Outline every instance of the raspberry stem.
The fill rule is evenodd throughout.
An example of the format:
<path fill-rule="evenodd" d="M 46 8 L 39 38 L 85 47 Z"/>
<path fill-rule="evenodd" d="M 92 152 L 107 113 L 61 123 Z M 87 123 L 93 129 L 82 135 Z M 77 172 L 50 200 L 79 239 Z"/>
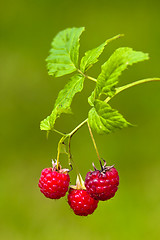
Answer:
<path fill-rule="evenodd" d="M 57 158 L 57 167 L 56 167 L 58 171 L 59 167 L 59 160 L 61 148 L 61 144 L 63 143 L 67 136 L 65 136 L 67 135 L 63 136 L 60 140 L 58 144 Z"/>
<path fill-rule="evenodd" d="M 67 135 L 71 137 L 82 127 L 85 123 L 87 123 L 88 118 L 86 119 L 82 122 L 68 134 Z"/>
<path fill-rule="evenodd" d="M 53 131 L 63 136 L 65 136 L 65 134 L 55 129 L 53 129 Z"/>
<path fill-rule="evenodd" d="M 85 74 L 79 69 L 77 69 L 78 72 L 86 78 L 87 78 L 95 82 L 97 82 L 97 79 L 94 78 Z"/>
<path fill-rule="evenodd" d="M 71 159 L 73 162 L 72 158 L 70 144 L 71 146 L 71 139 L 74 134 L 86 123 L 88 119 L 86 119 L 82 122 L 68 134 L 63 134 L 63 136 L 60 140 L 58 144 L 57 159 L 57 169 L 58 171 L 59 161 L 61 148 L 61 144 L 68 138 L 68 162 L 71 167 L 72 163 L 71 165 Z M 56 132 L 58 132 L 57 130 Z"/>
<path fill-rule="evenodd" d="M 114 89 L 116 90 L 113 96 L 112 97 L 108 97 L 103 101 L 107 102 L 116 95 L 121 92 L 131 87 L 144 83 L 155 81 L 160 81 L 160 78 L 146 78 L 148 79 L 144 79 L 136 81 L 120 87 Z"/>
<path fill-rule="evenodd" d="M 101 159 L 96 145 L 95 139 L 94 139 L 92 131 L 88 122 L 87 120 L 87 122 L 88 127 L 90 134 L 90 135 L 92 139 L 94 147 L 96 151 L 100 164 L 100 165 L 102 168 Z"/>

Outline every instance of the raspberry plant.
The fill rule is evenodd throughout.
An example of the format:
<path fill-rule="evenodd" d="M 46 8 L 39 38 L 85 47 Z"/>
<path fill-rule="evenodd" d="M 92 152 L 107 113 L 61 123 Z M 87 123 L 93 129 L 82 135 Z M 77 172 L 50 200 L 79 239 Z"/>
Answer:
<path fill-rule="evenodd" d="M 124 36 L 121 34 L 107 40 L 99 46 L 91 50 L 87 51 L 79 62 L 79 42 L 80 36 L 84 30 L 84 26 L 80 28 L 68 28 L 58 33 L 54 38 L 52 42 L 50 52 L 48 58 L 46 59 L 47 63 L 48 73 L 54 77 L 60 77 L 68 74 L 72 74 L 68 82 L 59 93 L 54 106 L 53 110 L 50 115 L 43 120 L 40 125 L 40 129 L 46 131 L 48 135 L 51 132 L 58 132 L 61 136 L 58 147 L 56 163 L 53 167 L 43 171 L 39 182 L 39 186 L 43 194 L 48 197 L 57 198 L 64 196 L 68 188 L 67 182 L 62 194 L 60 194 L 61 188 L 63 186 L 52 186 L 52 183 L 59 185 L 59 179 L 61 179 L 61 174 L 68 174 L 69 170 L 67 169 L 65 173 L 60 171 L 61 168 L 59 163 L 60 157 L 60 153 L 65 152 L 68 156 L 68 163 L 72 168 L 71 141 L 72 137 L 83 125 L 87 124 L 100 164 L 101 170 L 94 169 L 96 171 L 87 173 L 85 185 L 79 172 L 76 186 L 71 186 L 68 197 L 68 203 L 77 215 L 87 215 L 92 213 L 96 208 L 99 200 L 106 200 L 114 196 L 117 190 L 119 182 L 118 172 L 115 168 L 111 167 L 102 166 L 101 160 L 92 131 L 92 130 L 100 134 L 109 134 L 117 129 L 121 129 L 132 125 L 116 110 L 110 106 L 109 101 L 118 94 L 123 91 L 139 84 L 154 81 L 160 81 L 160 78 L 149 78 L 130 83 L 121 87 L 117 87 L 119 82 L 119 78 L 123 71 L 130 65 L 149 59 L 148 54 L 140 51 L 135 51 L 131 48 L 127 47 L 118 48 L 101 67 L 101 71 L 97 78 L 92 77 L 87 74 L 87 71 L 97 62 L 105 47 L 111 42 Z M 95 87 L 87 100 L 91 107 L 88 113 L 88 117 L 71 131 L 70 133 L 63 133 L 55 128 L 56 119 L 63 113 L 71 113 L 71 104 L 75 94 L 82 91 L 85 78 L 95 82 Z M 72 201 L 76 195 L 78 199 L 77 202 Z M 89 208 L 89 202 L 92 202 L 93 207 Z M 53 179 L 56 174 L 58 180 Z M 83 209 L 81 209 L 81 204 L 85 205 Z"/>

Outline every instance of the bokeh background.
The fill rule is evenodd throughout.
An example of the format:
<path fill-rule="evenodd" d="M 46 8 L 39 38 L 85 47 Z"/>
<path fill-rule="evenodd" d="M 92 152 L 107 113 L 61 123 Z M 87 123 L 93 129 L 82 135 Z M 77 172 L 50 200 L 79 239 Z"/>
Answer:
<path fill-rule="evenodd" d="M 51 165 L 51 159 L 56 157 L 57 146 L 60 136 L 55 133 L 50 134 L 49 139 L 46 139 L 46 134 L 39 129 L 39 124 L 51 111 L 58 93 L 68 80 L 69 76 L 55 79 L 48 76 L 45 62 L 52 39 L 59 31 L 69 27 L 76 27 L 85 26 L 86 30 L 81 37 L 80 57 L 84 52 L 97 46 L 106 39 L 123 32 L 125 37 L 110 43 L 106 48 L 98 63 L 88 73 L 96 78 L 100 71 L 100 66 L 110 55 L 115 49 L 121 46 L 126 46 L 149 53 L 150 60 L 130 67 L 121 77 L 121 85 L 148 77 L 160 77 L 160 49 L 159 45 L 160 41 L 160 2 L 155 0 L 115 1 L 101 0 L 97 1 L 53 0 L 8 0 L 1 2 L 0 14 L 0 99 L 1 105 L 0 116 L 0 144 L 1 148 L 0 179 L 0 239 L 7 240 L 25 240 L 80 239 L 95 240 L 99 239 L 114 240 L 121 239 L 126 240 L 159 239 L 160 233 L 160 121 L 160 82 L 154 82 L 135 87 L 118 95 L 111 103 L 113 107 L 118 109 L 125 117 L 138 127 L 125 129 L 106 136 L 100 136 L 94 134 L 101 157 L 107 160 L 108 164 L 114 164 L 120 173 L 120 186 L 115 198 L 106 202 L 100 202 L 98 208 L 93 215 L 86 217 L 76 217 L 68 206 L 66 197 L 57 201 L 46 199 L 40 192 L 37 186 L 38 180 L 42 169 Z M 72 138 L 72 151 L 74 159 L 78 166 L 83 177 L 90 168 L 93 161 L 98 167 L 98 161 L 86 125 Z M 72 105 L 73 115 L 61 115 L 56 124 L 57 129 L 66 132 L 70 131 L 86 118 L 89 108 L 87 98 L 94 87 L 94 83 L 86 79 L 83 94 L 77 94 Z M 71 175 L 72 184 L 74 184 L 76 176 L 74 170 Z M 67 159 L 62 156 L 61 162 L 67 167 Z"/>

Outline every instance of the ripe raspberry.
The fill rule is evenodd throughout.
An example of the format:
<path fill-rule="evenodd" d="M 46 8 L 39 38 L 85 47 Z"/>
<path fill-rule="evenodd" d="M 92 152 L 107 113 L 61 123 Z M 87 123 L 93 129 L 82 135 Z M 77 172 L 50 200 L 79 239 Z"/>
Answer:
<path fill-rule="evenodd" d="M 40 191 L 48 198 L 53 199 L 58 199 L 64 196 L 68 190 L 70 179 L 69 175 L 68 174 L 69 169 L 61 169 L 61 166 L 59 166 L 59 170 L 56 169 L 56 163 L 53 162 L 53 168 L 47 168 L 42 170 L 38 185 L 40 187 Z"/>
<path fill-rule="evenodd" d="M 98 203 L 98 201 L 92 198 L 86 191 L 87 190 L 79 189 L 74 189 L 70 188 L 68 196 L 68 202 L 70 206 L 73 210 L 76 215 L 82 216 L 86 216 L 93 213 L 97 207 Z"/>
<path fill-rule="evenodd" d="M 82 178 L 80 174 L 77 175 L 76 185 L 72 185 L 70 189 L 69 190 L 68 198 L 68 202 L 70 206 L 73 210 L 76 215 L 82 216 L 86 216 L 93 213 L 96 208 L 97 208 L 98 202 L 98 201 L 90 197 L 90 195 L 86 192 L 83 179 Z"/>
<path fill-rule="evenodd" d="M 97 170 L 93 164 L 95 171 L 88 172 L 85 179 L 85 184 L 86 190 L 91 197 L 97 200 L 105 201 L 113 197 L 118 189 L 119 182 L 119 178 L 117 170 L 113 167 L 114 166 L 108 167 L 106 166 L 106 162 L 104 161 L 105 163 L 101 170 Z"/>

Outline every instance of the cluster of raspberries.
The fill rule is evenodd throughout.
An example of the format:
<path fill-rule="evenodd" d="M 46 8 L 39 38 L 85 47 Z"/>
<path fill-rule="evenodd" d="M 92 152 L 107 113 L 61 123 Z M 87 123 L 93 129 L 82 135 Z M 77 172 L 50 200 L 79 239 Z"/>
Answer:
<path fill-rule="evenodd" d="M 69 173 L 68 175 L 69 169 L 62 169 L 60 165 L 57 170 L 56 163 L 53 162 L 53 168 L 46 168 L 42 170 L 38 185 L 40 187 L 40 191 L 48 198 L 53 199 L 58 199 L 65 196 L 66 193 L 69 189 L 68 198 L 68 203 L 73 210 L 76 215 L 85 216 L 93 213 L 97 207 L 99 201 L 105 201 L 113 197 L 118 189 L 119 182 L 119 178 L 117 170 L 112 166 L 110 167 L 106 166 L 106 161 L 102 167 L 101 166 L 101 170 L 97 170 L 93 164 L 94 170 L 87 173 L 84 183 L 78 181 L 76 186 L 69 186 L 70 180 Z"/>

